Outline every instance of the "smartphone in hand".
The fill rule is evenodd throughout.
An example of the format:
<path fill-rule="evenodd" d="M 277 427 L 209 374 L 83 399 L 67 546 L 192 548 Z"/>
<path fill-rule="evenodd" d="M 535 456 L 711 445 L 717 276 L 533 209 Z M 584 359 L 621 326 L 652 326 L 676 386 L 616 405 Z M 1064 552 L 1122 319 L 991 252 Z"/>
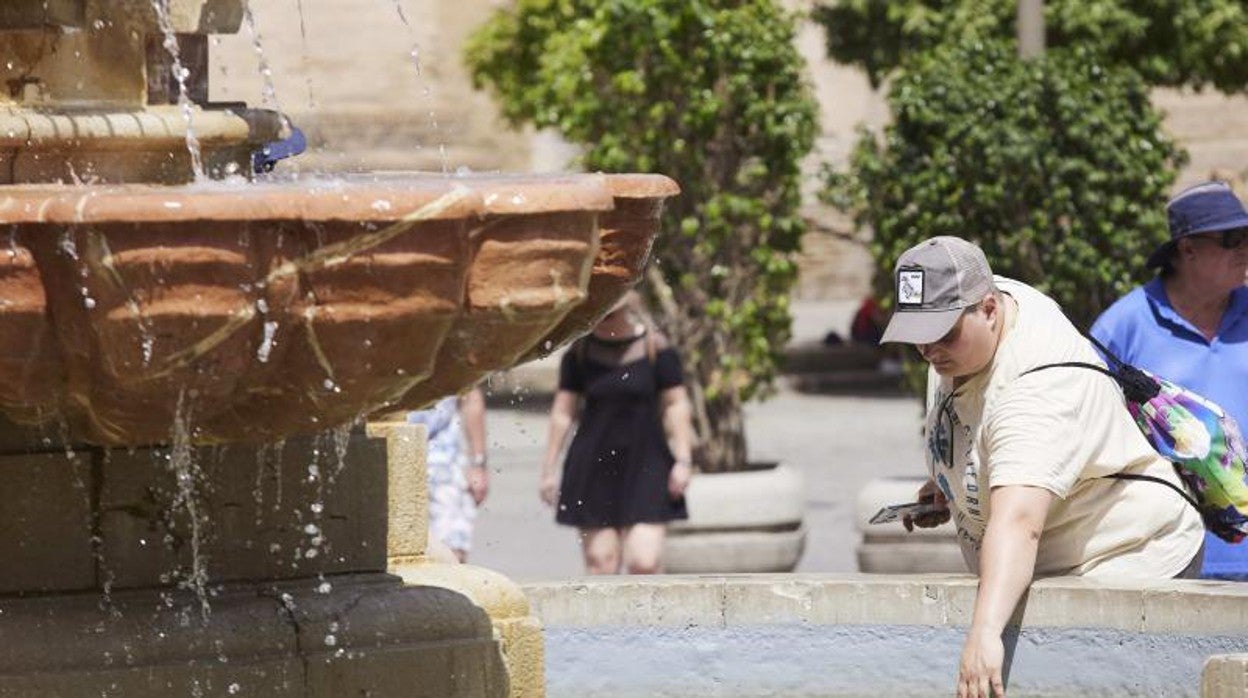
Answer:
<path fill-rule="evenodd" d="M 908 515 L 914 518 L 921 515 L 941 511 L 931 501 L 889 505 L 884 507 L 871 517 L 869 521 L 870 524 L 883 524 L 901 520 L 904 516 Z"/>

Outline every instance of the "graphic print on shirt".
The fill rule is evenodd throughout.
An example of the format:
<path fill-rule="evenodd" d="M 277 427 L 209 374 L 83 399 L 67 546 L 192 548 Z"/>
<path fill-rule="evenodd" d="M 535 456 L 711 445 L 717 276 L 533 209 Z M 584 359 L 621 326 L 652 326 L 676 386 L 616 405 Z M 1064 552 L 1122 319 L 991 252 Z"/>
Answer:
<path fill-rule="evenodd" d="M 951 403 L 946 409 L 933 410 L 927 425 L 927 452 L 929 463 L 929 473 L 948 500 L 960 543 L 976 553 L 979 551 L 986 524 L 984 512 L 987 493 L 980 485 L 979 466 L 971 426 L 963 422 Z M 948 395 L 938 394 L 935 404 L 942 405 Z"/>
<path fill-rule="evenodd" d="M 939 463 L 945 468 L 951 468 L 953 463 L 947 462 L 948 456 L 951 452 L 950 440 L 952 435 L 950 422 L 939 413 L 943 410 L 937 409 L 934 423 L 929 425 L 927 432 L 928 436 L 927 441 L 929 463 Z M 937 405 L 945 405 L 946 397 L 939 395 Z M 936 477 L 938 468 L 932 468 L 932 476 Z"/>

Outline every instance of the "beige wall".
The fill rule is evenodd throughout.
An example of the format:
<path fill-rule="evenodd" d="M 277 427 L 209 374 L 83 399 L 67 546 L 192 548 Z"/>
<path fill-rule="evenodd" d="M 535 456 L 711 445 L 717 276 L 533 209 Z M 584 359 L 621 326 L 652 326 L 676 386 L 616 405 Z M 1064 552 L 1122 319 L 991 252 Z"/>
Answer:
<path fill-rule="evenodd" d="M 312 156 L 300 160 L 302 169 L 443 169 L 530 169 L 530 137 L 509 132 L 486 95 L 473 91 L 459 53 L 464 36 L 487 16 L 493 3 L 480 0 L 292 0 L 281 2 L 253 2 L 252 7 L 264 56 L 270 66 L 277 105 L 304 128 L 312 142 Z M 212 98 L 263 104 L 264 86 L 250 30 L 245 26 L 238 35 L 220 37 L 213 46 Z M 409 24 L 400 21 L 400 6 Z"/>
<path fill-rule="evenodd" d="M 550 135 L 510 131 L 487 96 L 472 89 L 461 59 L 463 38 L 504 0 L 295 0 L 251 2 L 265 57 L 271 68 L 277 105 L 308 131 L 313 152 L 299 160 L 300 169 L 456 169 L 529 171 L 559 169 L 575 153 Z M 808 236 L 797 296 L 805 299 L 854 297 L 865 293 L 870 279 L 870 264 L 861 237 L 844 217 L 813 201 L 821 162 L 844 163 L 859 123 L 880 127 L 887 118 L 886 104 L 858 71 L 826 61 L 820 27 L 806 22 L 797 40 L 811 67 L 811 80 L 823 107 L 817 153 L 807 162 L 809 202 L 804 212 L 816 231 Z M 1200 179 L 1213 170 L 1242 171 L 1248 161 L 1248 98 L 1160 90 L 1155 102 L 1169 113 L 1167 127 L 1190 151 L 1193 163 L 1181 176 L 1180 187 Z M 245 26 L 240 35 L 220 37 L 213 47 L 212 98 L 264 104 L 264 87 L 250 33 Z M 783 0 L 792 9 L 809 9 L 816 0 Z M 411 25 L 399 21 L 399 6 Z M 410 53 L 418 51 L 420 71 Z"/>

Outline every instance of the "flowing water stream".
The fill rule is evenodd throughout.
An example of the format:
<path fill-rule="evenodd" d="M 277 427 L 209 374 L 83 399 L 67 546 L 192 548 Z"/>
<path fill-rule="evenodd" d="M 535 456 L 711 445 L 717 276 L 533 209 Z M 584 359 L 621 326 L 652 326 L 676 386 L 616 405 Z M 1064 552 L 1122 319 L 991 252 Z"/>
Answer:
<path fill-rule="evenodd" d="M 152 6 L 156 13 L 161 30 L 164 36 L 163 46 L 169 54 L 173 64 L 173 74 L 179 89 L 178 104 L 186 124 L 186 145 L 191 158 L 194 181 L 202 181 L 206 179 L 202 159 L 200 144 L 194 129 L 194 110 L 193 103 L 188 94 L 187 81 L 189 70 L 184 67 L 181 61 L 179 43 L 171 21 L 169 0 L 151 0 Z"/>
<path fill-rule="evenodd" d="M 266 57 L 261 36 L 253 13 L 249 4 L 244 6 L 244 22 L 252 41 L 252 47 L 257 59 L 257 69 L 262 81 L 261 106 L 282 113 L 278 100 L 272 70 Z"/>
<path fill-rule="evenodd" d="M 208 522 L 204 501 L 204 490 L 206 479 L 198 461 L 192 442 L 192 416 L 190 408 L 186 406 L 186 395 L 184 391 L 179 393 L 177 408 L 171 432 L 171 449 L 167 456 L 168 468 L 175 478 L 175 491 L 170 507 L 173 513 L 182 512 L 186 515 L 191 556 L 190 570 L 177 570 L 178 587 L 193 591 L 199 603 L 203 621 L 207 622 L 211 611 L 208 599 L 208 576 L 207 561 L 203 553 Z M 174 543 L 172 529 L 167 537 L 169 543 Z M 175 528 L 174 518 L 169 516 L 170 529 Z"/>

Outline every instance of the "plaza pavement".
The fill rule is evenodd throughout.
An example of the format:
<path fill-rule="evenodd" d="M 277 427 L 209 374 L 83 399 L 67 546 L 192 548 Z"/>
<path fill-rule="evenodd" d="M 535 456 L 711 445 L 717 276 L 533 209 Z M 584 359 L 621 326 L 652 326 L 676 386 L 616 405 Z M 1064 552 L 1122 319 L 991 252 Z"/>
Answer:
<path fill-rule="evenodd" d="M 794 393 L 781 379 L 778 394 L 766 402 L 751 404 L 746 409 L 747 439 L 752 460 L 780 460 L 800 470 L 806 478 L 806 525 L 810 533 L 798 572 L 856 572 L 854 549 L 860 538 L 854 527 L 856 493 L 871 479 L 884 476 L 921 475 L 920 404 L 914 397 L 821 395 Z M 519 582 L 564 578 L 583 574 L 575 530 L 554 524 L 553 512 L 540 503 L 536 489 L 545 445 L 549 396 L 503 387 L 493 389 L 486 418 L 492 484 L 489 498 L 479 512 L 470 563 L 496 570 Z M 794 340 L 804 341 L 845 323 L 846 304 L 814 304 L 798 309 Z"/>

